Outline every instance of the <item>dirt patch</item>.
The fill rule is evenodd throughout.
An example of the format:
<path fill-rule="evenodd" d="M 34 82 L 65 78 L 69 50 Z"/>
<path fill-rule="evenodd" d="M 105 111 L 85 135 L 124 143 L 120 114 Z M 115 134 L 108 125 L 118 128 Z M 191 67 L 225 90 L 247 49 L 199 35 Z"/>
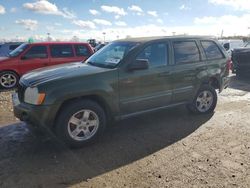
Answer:
<path fill-rule="evenodd" d="M 13 109 L 11 101 L 11 93 L 13 92 L 1 92 L 0 95 L 0 126 L 2 125 L 6 125 L 10 123 L 17 122 L 17 120 L 13 115 Z"/>
<path fill-rule="evenodd" d="M 55 138 L 48 139 L 44 137 L 40 138 L 28 131 L 25 124 L 17 122 L 13 116 L 10 101 L 10 93 L 6 93 L 1 97 L 0 122 L 6 125 L 0 127 L 0 187 L 103 187 L 232 187 L 250 187 L 250 123 L 249 119 L 250 109 L 250 103 L 249 92 L 250 84 L 233 78 L 230 87 L 219 95 L 217 108 L 214 114 L 203 116 L 194 116 L 189 114 L 186 109 L 181 107 L 142 116 L 117 123 L 117 126 L 108 129 L 98 143 L 78 150 L 69 150 Z"/>

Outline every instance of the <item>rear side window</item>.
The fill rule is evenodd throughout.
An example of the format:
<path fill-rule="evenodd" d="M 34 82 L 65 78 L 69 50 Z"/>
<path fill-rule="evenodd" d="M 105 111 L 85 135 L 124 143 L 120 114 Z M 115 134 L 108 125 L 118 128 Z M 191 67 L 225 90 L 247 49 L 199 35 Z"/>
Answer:
<path fill-rule="evenodd" d="M 201 41 L 202 46 L 205 52 L 206 56 L 208 60 L 220 59 L 224 58 L 224 56 L 220 50 L 218 46 L 215 42 L 211 41 Z"/>
<path fill-rule="evenodd" d="M 199 50 L 195 41 L 177 41 L 173 43 L 174 53 L 175 58 L 175 62 L 176 64 L 193 63 L 200 61 L 200 54 Z"/>
<path fill-rule="evenodd" d="M 47 47 L 45 46 L 33 46 L 33 48 L 32 46 L 24 56 L 26 59 L 37 58 L 47 58 L 48 56 L 47 51 Z"/>
<path fill-rule="evenodd" d="M 88 57 L 90 54 L 89 49 L 84 45 L 77 45 L 73 46 L 75 47 L 76 56 L 81 56 Z"/>
<path fill-rule="evenodd" d="M 73 52 L 72 47 L 71 45 L 52 45 L 50 46 L 51 56 L 54 58 L 72 57 L 74 56 Z"/>
<path fill-rule="evenodd" d="M 168 51 L 168 47 L 166 43 L 154 43 L 156 44 L 152 44 L 147 47 L 138 55 L 136 59 L 147 59 L 149 62 L 150 67 L 155 67 L 163 65 L 167 65 L 168 61 L 167 63 L 168 56 L 167 58 Z"/>

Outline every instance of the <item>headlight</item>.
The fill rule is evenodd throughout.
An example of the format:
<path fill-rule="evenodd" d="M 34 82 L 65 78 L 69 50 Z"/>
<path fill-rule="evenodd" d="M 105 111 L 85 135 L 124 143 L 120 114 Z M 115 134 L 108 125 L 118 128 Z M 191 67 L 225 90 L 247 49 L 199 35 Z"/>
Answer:
<path fill-rule="evenodd" d="M 25 91 L 24 98 L 24 102 L 35 105 L 39 105 L 43 103 L 45 98 L 45 93 L 39 93 L 38 88 L 36 87 L 32 88 L 28 87 Z"/>

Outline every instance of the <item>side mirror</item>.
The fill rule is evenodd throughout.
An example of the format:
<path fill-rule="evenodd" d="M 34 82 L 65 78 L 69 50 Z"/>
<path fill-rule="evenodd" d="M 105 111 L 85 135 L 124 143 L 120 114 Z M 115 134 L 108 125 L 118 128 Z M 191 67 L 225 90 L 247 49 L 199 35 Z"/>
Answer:
<path fill-rule="evenodd" d="M 230 44 L 229 43 L 225 43 L 223 46 L 227 52 L 230 48 Z"/>
<path fill-rule="evenodd" d="M 133 62 L 134 63 L 129 64 L 128 69 L 129 71 L 140 70 L 145 70 L 149 68 L 149 61 L 146 59 L 138 59 Z"/>

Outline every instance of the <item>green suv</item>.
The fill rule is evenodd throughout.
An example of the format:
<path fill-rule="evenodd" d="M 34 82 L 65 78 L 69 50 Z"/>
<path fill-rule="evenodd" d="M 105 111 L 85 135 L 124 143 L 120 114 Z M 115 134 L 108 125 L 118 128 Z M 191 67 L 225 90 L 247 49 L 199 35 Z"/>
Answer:
<path fill-rule="evenodd" d="M 102 133 L 107 125 L 114 120 L 119 120 L 133 116 L 179 105 L 186 105 L 191 112 L 202 114 L 214 112 L 217 102 L 217 97 L 216 88 L 220 92 L 229 85 L 229 77 L 230 59 L 224 49 L 213 39 L 205 37 L 157 37 L 153 38 L 133 38 L 115 41 L 109 44 L 93 55 L 84 63 L 76 63 L 61 65 L 43 69 L 38 69 L 23 76 L 20 80 L 20 85 L 17 91 L 13 96 L 14 113 L 17 118 L 33 126 L 44 127 L 52 131 L 67 144 L 71 146 L 80 146 L 93 141 Z"/>

